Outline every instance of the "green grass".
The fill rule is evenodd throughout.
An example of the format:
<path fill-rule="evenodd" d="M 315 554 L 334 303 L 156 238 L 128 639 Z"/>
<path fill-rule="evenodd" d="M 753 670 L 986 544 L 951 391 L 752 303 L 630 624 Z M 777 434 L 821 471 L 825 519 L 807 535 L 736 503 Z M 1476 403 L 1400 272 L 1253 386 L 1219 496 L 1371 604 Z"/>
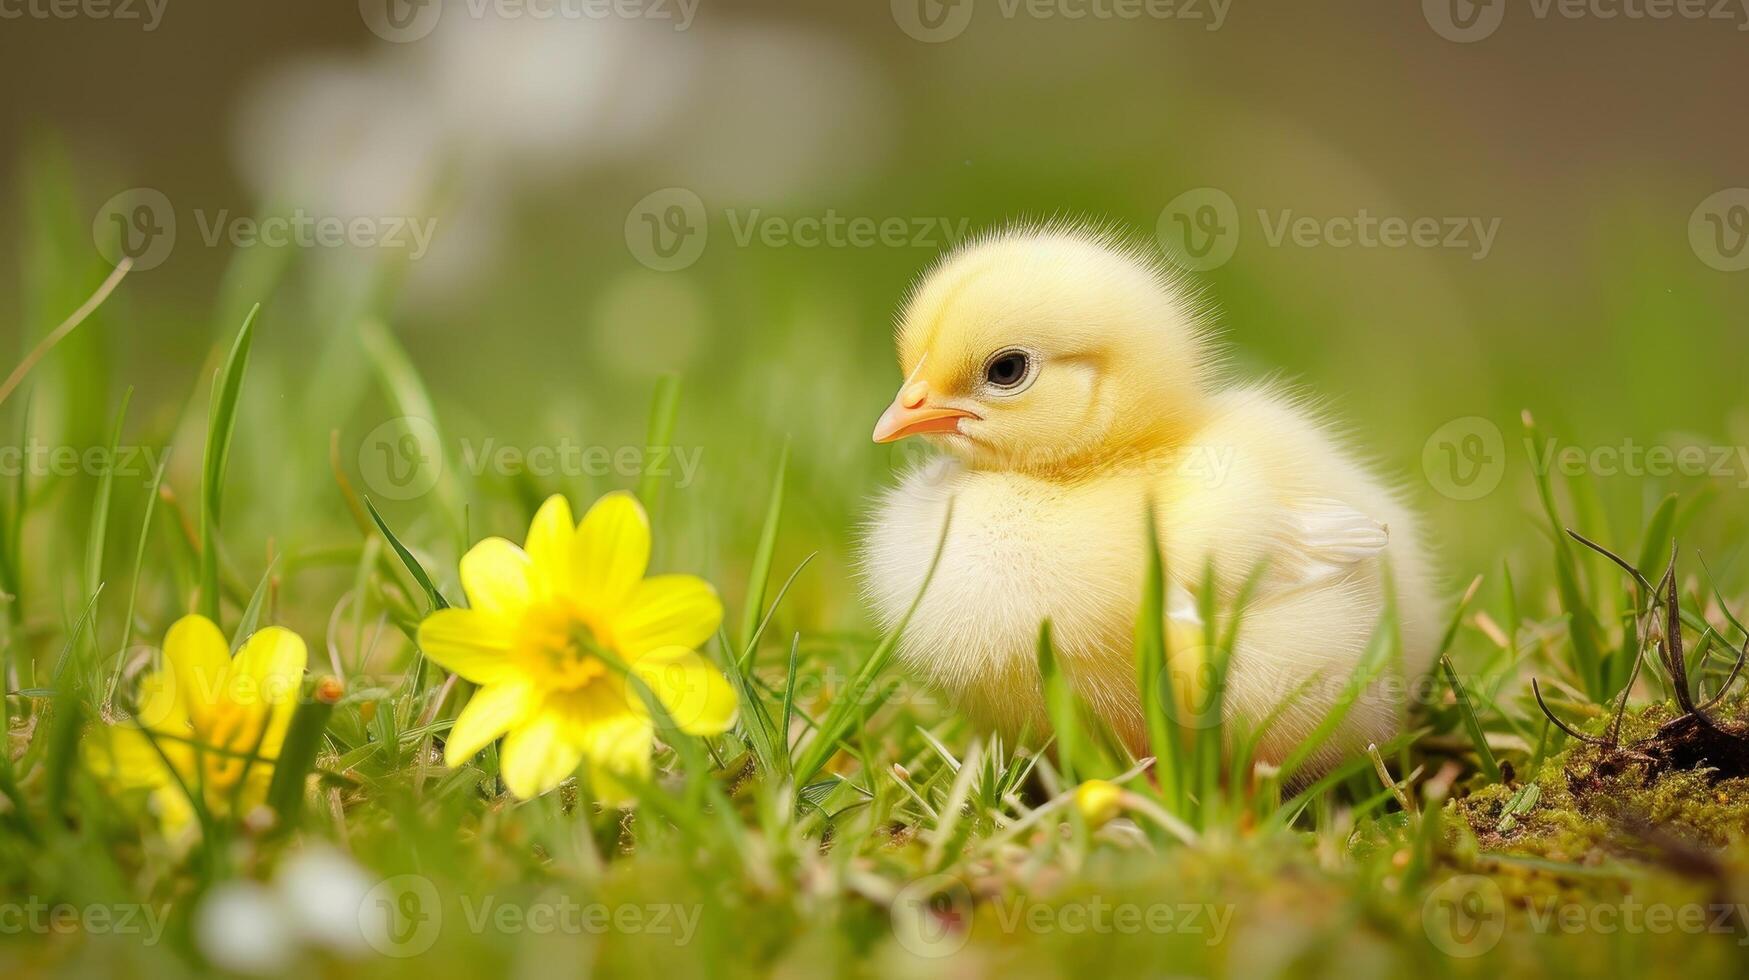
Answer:
<path fill-rule="evenodd" d="M 1676 534 L 1724 560 L 1682 582 L 1701 688 L 1717 688 L 1746 637 L 1735 617 L 1746 580 L 1728 502 L 1648 487 L 1644 507 L 1609 506 L 1585 481 L 1532 480 L 1539 511 L 1497 518 L 1525 547 L 1453 601 L 1435 676 L 1404 678 L 1390 609 L 1332 715 L 1279 766 L 1255 764 L 1258 731 L 1233 730 L 1218 714 L 1228 656 L 1245 624 L 1205 606 L 1207 684 L 1202 703 L 1182 706 L 1171 681 L 1181 657 L 1162 628 L 1165 572 L 1155 546 L 1134 639 L 1156 769 L 1128 756 L 1076 700 L 1060 673 L 1049 623 L 1037 624 L 1037 656 L 1055 731 L 1007 741 L 976 730 L 895 665 L 896 636 L 868 633 L 842 559 L 855 505 L 883 481 L 840 469 L 815 441 L 735 436 L 689 386 L 665 376 L 622 414 L 647 446 L 700 445 L 727 470 L 706 492 L 683 492 L 654 474 L 593 480 L 471 473 L 447 442 L 421 464 L 442 468 L 427 495 L 379 500 L 342 437 L 384 418 L 414 415 L 443 433 L 470 411 L 420 375 L 437 358 L 373 312 L 324 342 L 352 352 L 375 377 L 340 394 L 301 374 L 299 304 L 284 297 L 286 268 L 247 258 L 231 270 L 207 364 L 189 392 L 155 392 L 148 406 L 120 393 L 102 445 L 168 445 L 189 426 L 162 405 L 206 403 L 204 447 L 125 480 L 111 466 L 41 489 L 21 477 L 3 504 L 7 752 L 0 753 L 0 906 L 163 910 L 161 940 L 81 932 L 0 935 L 0 960 L 25 971 L 177 972 L 208 967 L 207 915 L 243 880 L 274 885 L 295 856 L 325 844 L 348 853 L 398 918 L 391 953 L 304 948 L 287 963 L 336 975 L 466 976 L 551 968 L 681 976 L 959 973 L 1012 975 L 1553 974 L 1706 969 L 1739 963 L 1746 925 L 1727 935 L 1538 927 L 1534 903 L 1500 907 L 1498 944 L 1440 945 L 1453 882 L 1511 881 L 1505 894 L 1568 896 L 1573 903 L 1742 901 L 1743 850 L 1726 848 L 1711 879 L 1675 861 L 1630 854 L 1556 855 L 1483 848 L 1447 800 L 1504 797 L 1497 820 L 1559 821 L 1527 794 L 1543 760 L 1568 758 L 1529 694 L 1535 676 L 1562 717 L 1596 732 L 1635 668 L 1636 583 L 1567 535 L 1568 523 L 1608 537 L 1650 577 Z M 525 803 L 503 794 L 494 748 L 453 772 L 441 764 L 441 741 L 470 689 L 425 660 L 412 639 L 420 616 L 451 604 L 460 550 L 490 533 L 518 539 L 543 495 L 567 491 L 578 508 L 613 485 L 637 489 L 653 518 L 659 570 L 707 573 L 734 612 L 707 652 L 738 692 L 739 724 L 722 737 L 668 736 L 634 811 L 599 808 L 583 783 Z M 116 795 L 84 765 L 77 746 L 92 726 L 127 718 L 137 677 L 171 621 L 199 609 L 239 639 L 262 624 L 290 624 L 311 643 L 310 677 L 262 811 L 227 819 L 201 810 L 202 840 L 186 851 L 164 842 L 138 800 Z M 1417 692 L 1401 738 L 1322 773 L 1304 767 L 1370 684 L 1395 678 Z M 74 445 L 82 416 L 31 414 L 60 385 L 32 373 L 5 410 L 4 428 Z M 1124 787 L 1123 816 L 1098 827 L 1071 802 L 1077 784 L 1097 777 Z M 103 376 L 101 341 L 31 354 L 38 371 Z M 101 283 L 105 275 L 42 245 L 44 280 Z M 583 915 L 543 931 L 531 918 L 574 906 L 605 914 L 606 926 Z M 1665 694 L 1648 672 L 1636 700 Z"/>

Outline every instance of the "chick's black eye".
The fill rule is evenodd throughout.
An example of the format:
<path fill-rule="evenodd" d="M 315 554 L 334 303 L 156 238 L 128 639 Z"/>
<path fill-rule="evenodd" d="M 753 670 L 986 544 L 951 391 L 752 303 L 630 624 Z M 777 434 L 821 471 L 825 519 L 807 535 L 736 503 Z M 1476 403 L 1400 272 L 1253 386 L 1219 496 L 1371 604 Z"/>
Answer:
<path fill-rule="evenodd" d="M 1006 389 L 1015 387 L 1025 380 L 1029 364 L 1027 354 L 1017 351 L 1012 351 L 1000 355 L 990 362 L 986 370 L 986 379 L 993 386 Z"/>

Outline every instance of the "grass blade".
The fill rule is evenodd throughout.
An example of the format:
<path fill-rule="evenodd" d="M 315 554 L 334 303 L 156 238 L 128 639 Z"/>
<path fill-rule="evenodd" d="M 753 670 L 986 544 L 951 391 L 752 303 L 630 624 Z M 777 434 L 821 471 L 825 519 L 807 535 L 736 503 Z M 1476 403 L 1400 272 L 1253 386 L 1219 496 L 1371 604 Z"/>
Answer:
<path fill-rule="evenodd" d="M 264 601 L 271 585 L 274 572 L 278 565 L 277 555 L 270 563 L 258 583 L 241 615 L 231 642 L 231 651 L 234 656 L 251 635 L 256 631 Z"/>
<path fill-rule="evenodd" d="M 776 727 L 752 677 L 745 670 L 735 669 L 731 663 L 725 674 L 736 689 L 739 703 L 738 723 L 761 771 L 767 773 L 783 772 L 789 765 L 788 750 L 780 748 Z M 730 659 L 734 658 L 726 636 L 719 630 L 719 643 Z"/>
<path fill-rule="evenodd" d="M 671 449 L 676 423 L 680 391 L 680 381 L 676 375 L 668 374 L 659 379 L 653 401 L 647 429 L 645 445 L 647 454 L 656 449 Z M 655 467 L 646 466 L 638 484 L 636 494 L 655 524 L 663 487 L 662 477 L 655 472 Z"/>
<path fill-rule="evenodd" d="M 1171 653 L 1166 627 L 1165 570 L 1154 511 L 1150 503 L 1146 524 L 1147 560 L 1143 598 L 1136 625 L 1134 643 L 1143 716 L 1148 732 L 1150 749 L 1156 759 L 1155 772 L 1160 797 L 1173 812 L 1182 812 L 1184 802 L 1181 783 L 1185 761 L 1179 746 L 1180 730 L 1173 720 L 1175 698 L 1166 669 Z"/>
<path fill-rule="evenodd" d="M 1664 498 L 1647 524 L 1638 561 L 1636 566 L 1644 578 L 1651 578 L 1661 573 L 1659 557 L 1673 538 L 1677 514 L 1678 494 L 1672 493 Z"/>
<path fill-rule="evenodd" d="M 102 569 L 115 466 L 124 423 L 134 389 L 130 386 L 125 392 L 113 426 L 109 449 L 99 481 L 98 489 L 93 502 L 93 511 L 88 525 L 85 567 L 85 592 L 91 595 L 102 581 Z"/>
<path fill-rule="evenodd" d="M 1602 644 L 1599 626 L 1581 585 L 1577 559 L 1560 517 L 1549 473 L 1533 464 L 1539 497 L 1551 529 L 1554 543 L 1557 587 L 1563 609 L 1567 613 L 1569 634 L 1574 653 L 1575 668 L 1585 690 L 1595 699 L 1602 700 L 1609 696 L 1602 670 Z M 1526 412 L 1523 418 L 1528 445 L 1539 444 L 1534 419 Z"/>
<path fill-rule="evenodd" d="M 203 613 L 216 624 L 220 621 L 221 595 L 219 580 L 218 537 L 222 508 L 222 487 L 235 428 L 237 404 L 253 338 L 254 327 L 260 308 L 257 302 L 246 316 L 219 376 L 213 392 L 202 475 L 200 508 L 201 556 L 200 601 Z"/>
<path fill-rule="evenodd" d="M 438 589 L 426 571 L 413 555 L 392 532 L 368 496 L 365 496 L 364 502 L 367 512 L 379 531 L 387 541 L 417 583 L 425 591 L 432 612 L 447 608 L 451 605 Z"/>
<path fill-rule="evenodd" d="M 401 417 L 426 421 L 437 434 L 436 460 L 431 463 L 439 469 L 436 487 L 443 514 L 456 534 L 458 543 L 465 543 L 465 530 L 458 519 L 464 504 L 448 474 L 457 473 L 457 468 L 450 465 L 436 410 L 427 388 L 406 352 L 383 321 L 368 318 L 360 324 L 360 339 L 374 367 L 385 394 Z"/>
<path fill-rule="evenodd" d="M 160 459 L 147 495 L 133 562 L 129 594 L 123 621 L 121 639 L 116 649 L 115 664 L 108 683 L 105 704 L 111 703 L 120 680 L 126 652 L 131 641 L 134 619 L 144 560 L 160 489 L 171 452 L 167 448 Z"/>
<path fill-rule="evenodd" d="M 784 484 L 790 447 L 786 441 L 779 458 L 764 522 L 752 562 L 748 583 L 748 590 L 736 649 L 740 651 L 743 659 L 750 657 L 756 626 L 760 621 L 781 518 L 784 499 Z"/>
<path fill-rule="evenodd" d="M 862 707 L 862 703 L 879 674 L 887 667 L 896 652 L 899 640 L 928 590 L 943 555 L 952 523 L 953 505 L 950 501 L 931 563 L 916 597 L 898 624 L 883 638 L 863 664 L 852 682 L 831 706 L 795 767 L 793 774 L 797 782 L 806 784 L 811 781 L 836 752 L 838 743 Z"/>
<path fill-rule="evenodd" d="M 344 692 L 342 684 L 333 677 L 321 677 L 315 683 L 312 696 L 300 703 L 294 712 L 275 763 L 266 799 L 278 816 L 278 830 L 288 833 L 297 827 L 305 796 L 307 777 L 313 770 L 327 724 Z"/>
<path fill-rule="evenodd" d="M 37 363 L 87 319 L 102 304 L 131 269 L 133 263 L 131 258 L 123 258 L 93 294 L 72 314 L 41 340 L 26 356 L 0 386 L 0 405 L 4 403 Z"/>

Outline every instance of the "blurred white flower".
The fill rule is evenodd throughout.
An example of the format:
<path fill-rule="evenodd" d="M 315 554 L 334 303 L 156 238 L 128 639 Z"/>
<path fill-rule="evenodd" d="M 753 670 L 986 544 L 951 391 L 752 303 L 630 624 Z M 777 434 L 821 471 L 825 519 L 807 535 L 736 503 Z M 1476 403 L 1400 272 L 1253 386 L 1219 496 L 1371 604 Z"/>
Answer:
<path fill-rule="evenodd" d="M 306 942 L 343 955 L 356 955 L 368 952 L 359 924 L 359 910 L 374 883 L 358 865 L 342 853 L 326 846 L 313 846 L 300 851 L 285 862 L 274 879 L 277 895 L 295 928 Z"/>
<path fill-rule="evenodd" d="M 644 147 L 673 117 L 690 83 L 693 39 L 656 23 L 614 18 L 539 19 L 471 16 L 465 0 L 453 0 L 431 35 L 414 44 L 381 46 L 362 58 L 308 60 L 290 63 L 270 73 L 242 99 L 236 138 L 237 159 L 245 180 L 264 201 L 288 194 L 307 207 L 344 213 L 402 213 L 427 202 L 439 178 L 469 181 L 552 176 Z"/>
<path fill-rule="evenodd" d="M 236 128 L 235 147 L 240 173 L 264 208 L 286 203 L 322 215 L 423 215 L 439 178 L 444 140 L 437 113 L 416 79 L 390 62 L 324 59 L 293 63 L 266 77 L 244 97 Z"/>
<path fill-rule="evenodd" d="M 283 972 L 302 949 L 317 948 L 351 958 L 370 952 L 359 916 L 374 882 L 349 856 L 327 845 L 313 845 L 287 856 L 269 886 L 245 879 L 222 883 L 209 891 L 195 914 L 194 929 L 199 950 L 216 966 L 232 972 L 256 975 Z"/>
<path fill-rule="evenodd" d="M 879 68 L 856 50 L 822 34 L 785 27 L 733 26 L 712 33 L 697 74 L 702 82 L 693 90 L 677 133 L 675 149 L 663 156 L 682 163 L 663 172 L 673 177 L 662 182 L 688 186 L 712 204 L 774 205 L 826 192 L 841 192 L 877 171 L 889 148 L 890 108 Z"/>
<path fill-rule="evenodd" d="M 442 118 L 446 136 L 470 170 L 508 168 L 539 176 L 564 175 L 581 164 L 598 163 L 643 148 L 672 118 L 692 79 L 693 39 L 658 24 L 621 18 L 536 20 L 531 18 L 446 16 L 425 44 L 417 46 L 414 70 L 429 82 L 429 97 Z"/>
<path fill-rule="evenodd" d="M 818 32 L 720 22 L 681 32 L 669 21 L 623 17 L 505 17 L 489 4 L 478 17 L 467 0 L 449 0 L 431 33 L 407 44 L 381 44 L 360 57 L 309 59 L 276 67 L 242 97 L 234 134 L 240 174 L 261 207 L 294 207 L 320 216 L 437 219 L 430 253 L 410 266 L 409 295 L 426 304 L 443 303 L 490 271 L 492 258 L 510 238 L 506 214 L 519 188 L 565 189 L 582 173 L 616 164 L 635 164 L 643 179 L 689 187 L 715 206 L 773 207 L 847 189 L 877 170 L 887 150 L 889 109 L 879 73 L 860 53 Z M 330 262 L 355 263 L 349 250 L 329 249 Z"/>
<path fill-rule="evenodd" d="M 240 880 L 220 884 L 208 891 L 196 913 L 193 925 L 196 943 L 204 956 L 216 967 L 236 973 L 255 975 L 283 972 L 297 950 L 297 938 L 286 920 L 281 903 L 273 891 L 254 881 Z"/>

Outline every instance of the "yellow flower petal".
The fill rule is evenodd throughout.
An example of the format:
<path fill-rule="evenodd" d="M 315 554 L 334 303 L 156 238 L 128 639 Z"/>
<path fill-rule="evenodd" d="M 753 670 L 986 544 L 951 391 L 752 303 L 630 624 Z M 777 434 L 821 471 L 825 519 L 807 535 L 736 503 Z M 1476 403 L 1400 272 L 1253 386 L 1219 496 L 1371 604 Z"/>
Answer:
<path fill-rule="evenodd" d="M 674 646 L 655 650 L 638 659 L 632 669 L 649 687 L 680 731 L 695 735 L 711 735 L 723 733 L 734 723 L 738 704 L 735 694 L 721 672 L 701 655 L 686 647 Z"/>
<path fill-rule="evenodd" d="M 488 685 L 478 690 L 458 716 L 449 733 L 445 749 L 445 763 L 452 768 L 464 764 L 483 748 L 518 724 L 538 707 L 539 699 L 533 687 L 519 678 Z"/>
<path fill-rule="evenodd" d="M 647 782 L 650 777 L 650 757 L 653 747 L 653 732 L 649 717 L 641 711 L 604 715 L 593 720 L 585 732 L 584 750 L 591 793 L 597 800 L 612 806 L 627 805 L 635 800 L 635 795 L 626 784 L 630 781 Z"/>
<path fill-rule="evenodd" d="M 94 731 L 84 743 L 82 754 L 93 774 L 101 779 L 112 780 L 122 786 L 130 788 L 155 787 L 172 781 L 162 759 L 144 732 L 132 726 L 118 725 Z"/>
<path fill-rule="evenodd" d="M 501 774 L 508 789 L 519 798 L 530 799 L 553 789 L 577 769 L 583 757 L 583 747 L 560 716 L 551 711 L 543 710 L 521 726 L 512 729 L 505 738 L 501 752 Z"/>
<path fill-rule="evenodd" d="M 204 721 L 220 698 L 231 663 L 229 646 L 221 632 L 211 621 L 200 615 L 188 615 L 172 625 L 165 638 L 161 671 L 174 691 L 183 711 L 198 726 Z"/>
<path fill-rule="evenodd" d="M 547 595 L 569 595 L 571 586 L 571 560 L 576 534 L 576 524 L 567 500 L 561 495 L 553 495 L 546 500 L 532 520 L 525 545 L 525 550 L 533 564 L 537 583 Z"/>
<path fill-rule="evenodd" d="M 252 709 L 250 730 L 259 729 L 258 753 L 267 758 L 276 758 L 296 706 L 307 661 L 305 641 L 291 631 L 275 626 L 261 630 L 251 636 L 232 663 L 226 684 L 227 696 L 234 702 Z M 266 721 L 261 720 L 261 712 L 266 712 Z"/>
<path fill-rule="evenodd" d="M 195 819 L 196 815 L 192 805 L 183 789 L 177 785 L 172 783 L 157 788 L 151 795 L 152 807 L 155 811 L 161 825 L 167 834 L 173 837 L 190 828 Z"/>
<path fill-rule="evenodd" d="M 192 730 L 182 694 L 177 688 L 172 668 L 165 668 L 148 673 L 138 682 L 134 719 L 140 725 L 153 731 L 183 736 L 189 735 Z"/>
<path fill-rule="evenodd" d="M 238 703 L 249 705 L 251 696 L 258 702 L 277 706 L 295 704 L 307 660 L 306 644 L 298 635 L 281 627 L 274 626 L 260 630 L 249 638 L 232 663 L 228 691 Z"/>
<path fill-rule="evenodd" d="M 642 578 L 647 568 L 651 548 L 650 529 L 645 512 L 634 496 L 623 490 L 604 495 L 585 514 L 574 538 L 572 561 L 572 595 L 580 608 L 599 615 L 618 609 Z"/>
<path fill-rule="evenodd" d="M 461 580 L 473 609 L 503 618 L 513 618 L 521 615 L 534 599 L 534 566 L 528 554 L 506 539 L 495 537 L 480 541 L 460 561 Z"/>
<path fill-rule="evenodd" d="M 417 632 L 419 646 L 433 662 L 473 683 L 488 685 L 518 676 L 513 654 L 515 639 L 514 626 L 478 610 L 446 609 L 435 612 L 421 622 Z"/>
<path fill-rule="evenodd" d="M 664 575 L 648 578 L 639 583 L 627 599 L 623 608 L 612 620 L 612 634 L 615 646 L 625 658 L 634 659 L 645 652 L 668 646 L 694 648 L 702 644 L 718 629 L 723 615 L 722 604 L 713 588 L 704 580 L 688 575 Z"/>

